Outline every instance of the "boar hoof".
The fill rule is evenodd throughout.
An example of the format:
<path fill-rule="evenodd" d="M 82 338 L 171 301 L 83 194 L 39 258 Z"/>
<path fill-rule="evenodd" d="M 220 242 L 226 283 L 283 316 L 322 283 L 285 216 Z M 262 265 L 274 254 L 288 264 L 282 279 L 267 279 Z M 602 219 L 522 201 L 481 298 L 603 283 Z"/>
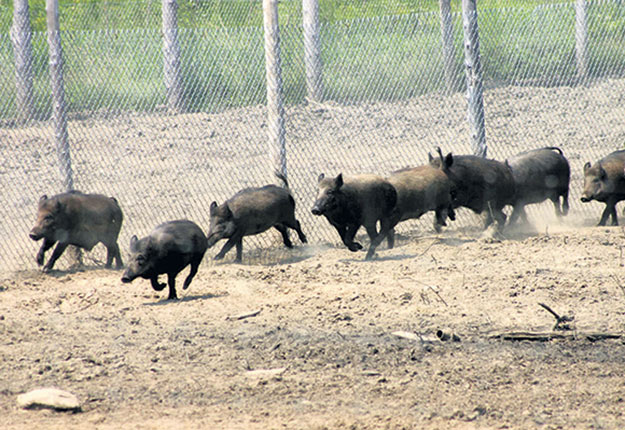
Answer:
<path fill-rule="evenodd" d="M 348 246 L 348 249 L 353 252 L 359 251 L 359 250 L 363 249 L 362 245 L 356 242 L 354 242 Z"/>
<path fill-rule="evenodd" d="M 214 260 L 222 260 L 224 257 L 224 255 L 218 254 L 215 257 L 214 255 Z"/>
<path fill-rule="evenodd" d="M 39 266 L 43 265 L 44 261 L 44 255 L 40 253 L 41 254 L 37 254 L 36 259 L 36 261 Z"/>
<path fill-rule="evenodd" d="M 157 285 L 153 285 L 153 289 L 156 291 L 161 291 L 168 285 L 165 283 L 158 283 Z"/>

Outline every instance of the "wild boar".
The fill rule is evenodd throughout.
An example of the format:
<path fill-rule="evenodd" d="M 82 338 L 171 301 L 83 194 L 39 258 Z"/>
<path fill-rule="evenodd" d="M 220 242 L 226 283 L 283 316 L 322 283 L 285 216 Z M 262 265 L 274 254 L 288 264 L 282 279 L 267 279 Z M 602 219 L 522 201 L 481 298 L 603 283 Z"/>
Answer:
<path fill-rule="evenodd" d="M 429 165 L 428 165 L 394 171 L 387 180 L 395 187 L 397 194 L 397 202 L 395 211 L 396 223 L 410 219 L 417 219 L 429 211 L 435 211 L 434 228 L 437 232 L 441 232 L 441 227 L 446 225 L 447 216 L 454 221 L 455 213 L 452 206 L 452 182 L 444 172 L 442 167 L 436 168 Z M 388 237 L 388 244 L 391 249 L 394 244 L 394 229 L 390 229 Z"/>
<path fill-rule="evenodd" d="M 192 221 L 186 220 L 175 220 L 158 225 L 148 236 L 139 240 L 136 235 L 132 236 L 130 243 L 130 259 L 126 270 L 120 280 L 124 283 L 129 283 L 138 277 L 149 279 L 154 290 L 161 291 L 169 284 L 169 291 L 168 300 L 177 299 L 175 285 L 176 275 L 190 264 L 190 271 L 183 285 L 183 289 L 187 289 L 197 272 L 207 248 L 207 239 L 200 227 Z M 159 274 L 167 274 L 168 284 L 158 282 Z"/>
<path fill-rule="evenodd" d="M 606 203 L 606 205 L 598 225 L 602 226 L 606 224 L 608 217 L 612 216 L 612 225 L 618 225 L 616 209 L 616 203 L 625 199 L 625 175 L 624 171 L 625 161 L 625 150 L 618 150 L 597 161 L 593 166 L 589 161 L 584 166 L 584 187 L 581 199 L 582 202 L 589 202 L 595 200 Z"/>
<path fill-rule="evenodd" d="M 277 177 L 284 183 L 284 187 L 273 185 L 268 185 L 258 188 L 247 188 L 240 191 L 228 200 L 220 205 L 213 201 L 210 206 L 210 228 L 208 236 L 208 248 L 212 247 L 215 243 L 224 238 L 228 239 L 219 253 L 214 257 L 216 260 L 223 259 L 225 255 L 236 244 L 236 262 L 240 262 L 242 258 L 242 240 L 244 236 L 254 235 L 264 232 L 273 226 L 281 233 L 284 245 L 289 249 L 293 246 L 289 236 L 287 228 L 293 229 L 297 232 L 300 242 L 306 243 L 307 239 L 301 228 L 300 222 L 295 218 L 295 201 L 288 188 L 288 182 L 283 175 L 276 173 Z"/>
<path fill-rule="evenodd" d="M 43 195 L 40 199 L 38 205 L 37 220 L 29 235 L 31 239 L 37 241 L 43 238 L 43 243 L 35 258 L 39 265 L 43 265 L 45 252 L 58 242 L 50 258 L 42 270 L 49 272 L 68 245 L 73 245 L 89 251 L 98 243 L 103 243 L 107 249 L 107 256 L 106 267 L 110 268 L 114 258 L 118 269 L 123 265 L 117 239 L 122 225 L 123 217 L 121 208 L 115 198 L 97 194 L 86 194 L 76 191 L 72 191 L 49 197 Z"/>
<path fill-rule="evenodd" d="M 398 217 L 393 215 L 397 201 L 397 193 L 394 187 L 384 178 L 374 175 L 360 175 L 344 178 L 341 173 L 335 178 L 326 178 L 322 173 L 318 179 L 318 193 L 317 198 L 312 209 L 312 213 L 317 216 L 325 216 L 329 223 L 336 228 L 343 242 L 349 250 L 354 252 L 363 248 L 361 244 L 353 240 L 360 226 L 364 226 L 370 239 L 370 246 L 365 258 L 370 260 L 373 256 L 376 248 L 394 226 Z M 376 224 L 380 221 L 380 231 L 378 234 Z"/>
<path fill-rule="evenodd" d="M 477 214 L 486 213 L 484 224 L 485 230 L 495 220 L 499 229 L 503 228 L 507 218 L 502 209 L 507 205 L 515 205 L 515 184 L 510 167 L 504 163 L 494 160 L 471 155 L 464 155 L 454 156 L 450 153 L 443 158 L 439 147 L 439 159 L 430 157 L 430 164 L 439 168 L 443 163 L 447 166 L 443 169 L 453 183 L 453 207 L 467 207 Z"/>
<path fill-rule="evenodd" d="M 557 217 L 568 214 L 569 206 L 568 199 L 570 176 L 570 166 L 561 149 L 554 147 L 546 147 L 522 152 L 511 159 L 509 163 L 515 183 L 516 191 L 514 208 L 509 221 L 510 226 L 520 217 L 527 222 L 527 216 L 524 209 L 525 205 L 543 202 L 548 199 L 553 202 Z M 563 198 L 560 204 L 560 197 Z"/>

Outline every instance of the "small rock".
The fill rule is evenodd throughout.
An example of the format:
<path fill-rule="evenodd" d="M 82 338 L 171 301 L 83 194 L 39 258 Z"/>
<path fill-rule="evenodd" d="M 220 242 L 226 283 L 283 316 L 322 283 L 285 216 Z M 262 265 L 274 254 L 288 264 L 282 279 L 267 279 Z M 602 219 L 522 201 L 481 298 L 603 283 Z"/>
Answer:
<path fill-rule="evenodd" d="M 81 411 L 81 405 L 76 396 L 71 393 L 55 388 L 42 388 L 33 390 L 27 393 L 22 394 L 17 397 L 17 403 L 19 407 L 26 409 L 48 408 L 60 411 Z"/>
<path fill-rule="evenodd" d="M 251 370 L 246 372 L 246 376 L 251 377 L 256 377 L 263 378 L 279 376 L 280 375 L 286 371 L 286 368 L 276 368 L 272 369 L 263 369 Z"/>

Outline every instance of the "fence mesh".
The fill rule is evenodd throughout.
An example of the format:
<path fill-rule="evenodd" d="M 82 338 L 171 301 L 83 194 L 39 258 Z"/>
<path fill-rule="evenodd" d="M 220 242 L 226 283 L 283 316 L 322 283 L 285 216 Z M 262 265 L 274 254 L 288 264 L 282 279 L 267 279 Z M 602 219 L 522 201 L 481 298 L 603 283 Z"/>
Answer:
<path fill-rule="evenodd" d="M 214 200 L 220 203 L 242 188 L 276 182 L 267 134 L 265 72 L 261 1 L 181 2 L 179 12 L 182 71 L 186 113 L 172 114 L 166 110 L 159 1 L 140 2 L 121 20 L 118 3 L 96 2 L 63 7 L 60 14 L 72 165 L 78 190 L 116 196 L 126 216 L 119 241 L 124 257 L 131 234 L 146 235 L 155 225 L 170 219 L 190 218 L 208 231 L 209 205 Z M 311 242 L 339 242 L 325 220 L 310 215 L 319 173 L 331 175 L 372 172 L 384 175 L 399 168 L 427 163 L 427 153 L 437 146 L 455 153 L 471 152 L 464 87 L 449 95 L 446 88 L 439 13 L 435 12 L 392 14 L 373 8 L 350 20 L 335 20 L 321 3 L 321 57 L 325 100 L 320 103 L 307 103 L 300 2 L 281 2 L 280 30 L 286 121 L 287 163 L 290 185 L 297 204 L 297 216 Z M 625 135 L 625 4 L 619 1 L 596 1 L 587 3 L 587 77 L 580 79 L 576 61 L 575 8 L 573 3 L 544 4 L 532 7 L 479 10 L 480 45 L 485 87 L 486 136 L 490 157 L 502 160 L 524 150 L 544 146 L 560 146 L 572 165 L 571 213 L 598 221 L 600 204 L 579 205 L 583 162 L 595 160 L 622 146 Z M 63 192 L 55 146 L 45 32 L 33 31 L 34 114 L 26 122 L 17 120 L 14 55 L 7 25 L 9 10 L 0 10 L 0 145 L 0 233 L 5 240 L 0 248 L 0 272 L 36 268 L 34 257 L 39 246 L 28 238 L 40 196 Z M 244 241 L 244 256 L 278 262 L 285 255 L 264 251 L 280 248 L 280 234 L 271 232 Z M 462 18 L 458 12 L 452 15 L 457 82 L 464 83 Z M 402 229 L 431 234 L 430 215 L 424 216 L 427 222 L 407 223 Z M 529 210 L 532 217 L 553 218 L 553 208 L 546 203 Z M 451 228 L 478 223 L 463 211 Z M 31 11 L 33 29 L 41 25 L 41 10 Z M 102 261 L 103 249 L 91 254 Z"/>

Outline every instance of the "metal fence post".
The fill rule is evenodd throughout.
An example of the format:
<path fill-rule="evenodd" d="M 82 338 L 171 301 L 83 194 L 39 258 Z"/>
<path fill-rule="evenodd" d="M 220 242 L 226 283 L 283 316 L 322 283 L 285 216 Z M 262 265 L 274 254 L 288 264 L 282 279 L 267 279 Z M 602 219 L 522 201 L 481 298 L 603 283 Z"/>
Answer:
<path fill-rule="evenodd" d="M 303 27 L 304 37 L 306 80 L 308 98 L 313 101 L 318 102 L 322 102 L 323 96 L 322 67 L 320 53 L 319 9 L 319 5 L 318 0 L 302 0 Z"/>
<path fill-rule="evenodd" d="M 483 157 L 487 155 L 484 114 L 483 97 L 483 79 L 480 59 L 479 38 L 477 14 L 476 0 L 462 0 L 464 39 L 465 67 L 467 86 L 468 117 L 471 133 L 471 144 L 475 155 Z"/>
<path fill-rule="evenodd" d="M 53 101 L 53 118 L 55 130 L 55 138 L 60 170 L 65 190 L 69 191 L 74 188 L 69 145 L 68 140 L 66 107 L 64 91 L 63 72 L 63 58 L 61 40 L 59 26 L 59 15 L 58 0 L 46 0 L 47 27 L 47 31 L 49 51 L 49 62 L 51 85 Z"/>
<path fill-rule="evenodd" d="M 585 80 L 587 76 L 587 2 L 584 0 L 576 0 L 575 5 L 576 23 L 575 27 L 576 31 L 576 56 L 578 77 L 582 80 Z"/>
<path fill-rule="evenodd" d="M 166 89 L 167 104 L 168 108 L 178 112 L 183 109 L 183 94 L 181 68 L 181 55 L 179 41 L 178 42 L 177 13 L 178 5 L 177 0 L 162 0 L 162 23 L 163 45 L 164 73 L 164 82 Z"/>
<path fill-rule="evenodd" d="M 286 157 L 283 94 L 281 72 L 280 45 L 277 0 L 263 0 L 264 38 L 266 68 L 267 94 L 268 134 L 270 144 L 274 153 L 275 169 L 286 176 Z"/>
<path fill-rule="evenodd" d="M 442 43 L 444 62 L 444 69 L 447 91 L 450 94 L 460 89 L 456 77 L 456 71 L 454 49 L 453 26 L 450 3 L 450 0 L 439 0 L 441 27 Z"/>
<path fill-rule="evenodd" d="M 59 21 L 59 9 L 58 0 L 46 0 L 47 31 L 49 51 L 49 62 L 50 76 L 53 102 L 53 119 L 55 130 L 56 149 L 59 162 L 60 171 L 63 182 L 63 186 L 66 191 L 70 191 L 74 189 L 67 125 L 67 117 L 66 113 L 67 109 L 65 101 L 63 73 L 63 57 Z M 75 264 L 82 265 L 82 253 L 79 247 L 70 246 L 70 255 Z"/>
<path fill-rule="evenodd" d="M 14 0 L 13 21 L 10 31 L 10 35 L 13 46 L 15 60 L 16 82 L 17 116 L 20 121 L 25 121 L 32 118 L 34 110 L 33 105 L 33 85 L 31 31 L 29 16 L 29 11 L 28 0 Z"/>

